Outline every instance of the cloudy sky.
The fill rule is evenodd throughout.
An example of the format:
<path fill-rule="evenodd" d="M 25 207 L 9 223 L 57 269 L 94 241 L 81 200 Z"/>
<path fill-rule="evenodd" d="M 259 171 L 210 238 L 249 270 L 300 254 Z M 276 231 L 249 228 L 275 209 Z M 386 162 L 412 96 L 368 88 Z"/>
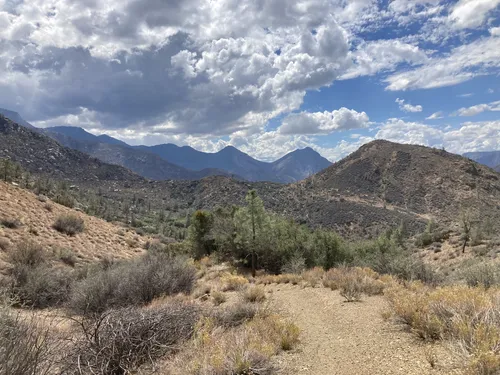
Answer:
<path fill-rule="evenodd" d="M 353 151 L 362 144 L 377 138 L 441 147 L 456 153 L 500 149 L 500 0 L 85 0 L 0 0 L 0 107 L 16 111 L 36 126 L 75 125 L 98 134 L 105 133 L 133 144 L 185 143 L 203 151 L 217 151 L 230 143 L 260 160 L 273 160 L 294 149 L 310 146 L 333 161 Z"/>

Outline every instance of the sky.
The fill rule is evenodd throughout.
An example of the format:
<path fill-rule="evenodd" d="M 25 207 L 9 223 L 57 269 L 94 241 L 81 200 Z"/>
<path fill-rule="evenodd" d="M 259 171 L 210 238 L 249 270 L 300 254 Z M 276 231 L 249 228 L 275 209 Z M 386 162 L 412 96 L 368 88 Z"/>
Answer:
<path fill-rule="evenodd" d="M 176 143 L 212 153 L 232 145 L 260 160 L 272 161 L 297 148 L 311 147 L 332 161 L 342 158 L 365 143 L 378 139 L 443 148 L 454 153 L 500 150 L 500 0 L 112 0 L 0 0 L 0 107 L 16 111 L 35 126 L 43 127 L 63 125 L 79 126 L 96 134 L 107 134 L 133 144 Z"/>

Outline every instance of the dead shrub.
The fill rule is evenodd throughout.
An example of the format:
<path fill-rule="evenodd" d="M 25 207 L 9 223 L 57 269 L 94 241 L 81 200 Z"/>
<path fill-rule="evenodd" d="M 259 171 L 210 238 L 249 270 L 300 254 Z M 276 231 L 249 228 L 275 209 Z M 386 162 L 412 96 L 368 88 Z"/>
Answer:
<path fill-rule="evenodd" d="M 57 343 L 50 334 L 50 324 L 34 317 L 33 315 L 23 317 L 20 312 L 14 311 L 4 300 L 0 307 L 0 374 L 17 375 L 24 375 L 31 374 L 44 375 L 52 373 L 55 355 L 59 350 Z"/>
<path fill-rule="evenodd" d="M 47 254 L 40 244 L 32 241 L 23 241 L 18 244 L 14 249 L 9 252 L 9 260 L 12 264 L 17 265 L 22 265 L 31 267 L 35 267 L 40 265 L 46 262 L 47 258 Z"/>
<path fill-rule="evenodd" d="M 301 275 L 303 280 L 306 282 L 308 286 L 315 287 L 320 283 L 325 273 L 324 269 L 320 267 L 314 267 L 314 268 L 304 271 Z"/>
<path fill-rule="evenodd" d="M 250 282 L 244 277 L 239 275 L 231 274 L 227 272 L 221 275 L 222 288 L 222 291 L 232 291 L 239 290 L 244 286 L 245 286 Z"/>
<path fill-rule="evenodd" d="M 84 231 L 85 228 L 84 221 L 82 218 L 74 214 L 65 214 L 58 217 L 53 225 L 54 229 L 60 232 L 68 235 L 73 236 Z"/>
<path fill-rule="evenodd" d="M 107 312 L 91 319 L 84 319 L 78 322 L 81 334 L 74 344 L 71 354 L 67 357 L 65 373 L 72 374 L 100 374 L 104 375 L 127 374 L 137 370 L 141 365 L 178 350 L 181 344 L 190 338 L 193 334 L 195 325 L 199 318 L 199 309 L 196 305 L 172 300 L 168 304 L 147 308 L 131 307 Z"/>
<path fill-rule="evenodd" d="M 356 267 L 354 268 L 342 267 L 331 269 L 324 274 L 323 281 L 323 285 L 333 290 L 339 290 L 341 295 L 349 302 L 360 301 L 363 294 L 368 296 L 382 294 L 386 284 L 381 280 L 379 275 L 375 272 L 367 268 L 362 268 Z"/>
<path fill-rule="evenodd" d="M 245 301 L 253 303 L 258 302 L 262 302 L 266 299 L 265 290 L 260 286 L 251 286 L 246 289 L 246 290 L 242 291 L 242 297 Z"/>

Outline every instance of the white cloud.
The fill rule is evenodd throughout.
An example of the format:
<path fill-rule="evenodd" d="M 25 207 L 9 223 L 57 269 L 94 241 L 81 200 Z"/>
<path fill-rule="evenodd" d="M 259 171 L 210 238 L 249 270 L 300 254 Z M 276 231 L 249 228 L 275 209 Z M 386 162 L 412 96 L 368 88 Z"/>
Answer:
<path fill-rule="evenodd" d="M 425 119 L 429 120 L 440 119 L 444 118 L 444 113 L 441 111 L 437 111 L 439 112 L 436 112 L 432 114 L 428 117 Z"/>
<path fill-rule="evenodd" d="M 471 93 L 463 93 L 465 94 L 456 95 L 459 97 L 464 98 L 471 97 L 475 94 Z"/>
<path fill-rule="evenodd" d="M 465 108 L 461 108 L 456 112 L 460 116 L 473 116 L 481 113 L 487 111 L 500 111 L 500 101 L 496 101 L 488 104 L 480 104 Z"/>
<path fill-rule="evenodd" d="M 406 112 L 420 112 L 424 109 L 423 108 L 421 105 L 417 105 L 415 106 L 407 103 L 406 104 L 404 99 L 401 99 L 397 98 L 395 102 L 398 103 L 400 110 Z"/>
<path fill-rule="evenodd" d="M 494 27 L 490 29 L 489 30 L 491 35 L 494 36 L 500 36 L 500 27 Z"/>
<path fill-rule="evenodd" d="M 432 58 L 424 65 L 415 69 L 393 74 L 386 79 L 388 85 L 385 89 L 393 91 L 416 89 L 427 89 L 454 85 L 471 79 L 476 76 L 488 74 L 491 70 L 500 68 L 500 38 L 486 37 L 468 44 L 462 45 L 453 49 L 449 54 L 442 57 L 436 57 Z"/>
<path fill-rule="evenodd" d="M 495 92 L 492 88 L 490 88 L 486 91 L 490 94 L 491 94 Z"/>
<path fill-rule="evenodd" d="M 359 112 L 342 107 L 339 110 L 310 113 L 311 112 L 303 112 L 288 115 L 283 121 L 282 125 L 278 128 L 281 134 L 329 134 L 335 131 L 358 129 L 367 127 L 369 123 L 369 116 L 364 112 Z"/>
<path fill-rule="evenodd" d="M 454 27 L 459 29 L 472 28 L 480 26 L 485 22 L 490 12 L 500 5 L 500 0 L 459 0 L 457 4 L 453 8 L 449 16 L 449 17 Z"/>
<path fill-rule="evenodd" d="M 467 152 L 494 150 L 500 149 L 500 121 L 480 122 L 474 123 L 468 122 L 455 129 L 451 128 L 442 129 L 424 124 L 412 122 L 406 122 L 400 119 L 390 119 L 382 126 L 374 138 L 380 139 L 384 139 L 400 143 L 416 144 L 433 147 L 444 147 L 448 151 L 460 154 Z"/>

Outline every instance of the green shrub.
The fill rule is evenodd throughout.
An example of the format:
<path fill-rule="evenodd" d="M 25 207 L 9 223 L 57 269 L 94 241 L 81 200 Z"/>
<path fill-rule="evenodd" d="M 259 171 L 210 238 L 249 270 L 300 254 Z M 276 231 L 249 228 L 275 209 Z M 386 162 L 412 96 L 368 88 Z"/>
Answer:
<path fill-rule="evenodd" d="M 80 217 L 76 215 L 72 214 L 65 214 L 58 217 L 53 225 L 53 228 L 62 233 L 72 236 L 78 233 L 83 232 L 85 227 L 84 220 Z"/>

